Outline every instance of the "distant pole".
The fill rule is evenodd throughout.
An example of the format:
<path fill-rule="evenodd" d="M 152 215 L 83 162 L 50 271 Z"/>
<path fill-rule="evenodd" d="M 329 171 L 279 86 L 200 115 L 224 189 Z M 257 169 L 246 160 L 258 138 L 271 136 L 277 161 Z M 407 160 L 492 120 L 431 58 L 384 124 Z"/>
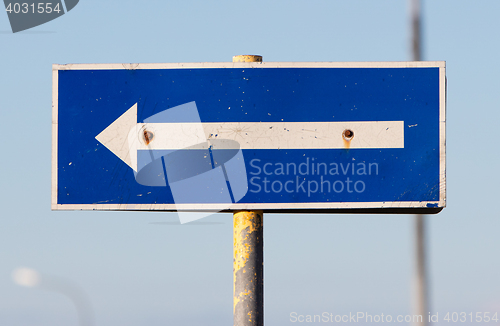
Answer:
<path fill-rule="evenodd" d="M 420 0 L 410 0 L 411 24 L 411 41 L 412 61 L 422 61 L 421 40 L 421 7 Z"/>
<path fill-rule="evenodd" d="M 414 293 L 413 298 L 413 314 L 422 316 L 422 321 L 415 322 L 414 325 L 424 326 L 428 324 L 427 286 L 426 264 L 425 243 L 425 217 L 422 215 L 415 215 L 414 220 L 415 236 L 414 248 L 415 260 L 415 269 L 414 273 L 413 288 Z"/>
<path fill-rule="evenodd" d="M 264 290 L 263 281 L 263 211 L 238 211 L 233 213 L 233 279 L 234 283 L 233 294 L 233 306 L 234 326 L 263 326 L 264 322 L 264 298 L 263 294 Z M 240 55 L 233 57 L 233 62 L 262 62 L 262 57 L 257 55 Z"/>
<path fill-rule="evenodd" d="M 427 282 L 425 242 L 425 217 L 422 215 L 415 215 L 414 220 L 414 255 L 415 259 L 414 264 L 413 289 L 413 314 L 422 316 L 422 320 L 414 323 L 414 325 L 425 326 L 428 324 Z M 413 61 L 422 61 L 421 32 L 421 5 L 420 0 L 410 0 L 411 26 L 411 49 Z"/>

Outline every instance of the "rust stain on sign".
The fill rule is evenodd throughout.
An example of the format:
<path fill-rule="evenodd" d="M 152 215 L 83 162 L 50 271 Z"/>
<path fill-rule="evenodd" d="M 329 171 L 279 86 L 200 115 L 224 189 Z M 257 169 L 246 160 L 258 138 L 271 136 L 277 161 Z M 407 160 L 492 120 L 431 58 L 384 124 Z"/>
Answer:
<path fill-rule="evenodd" d="M 152 140 L 153 140 L 154 136 L 153 132 L 146 130 L 144 130 L 143 133 L 143 139 L 145 144 L 148 145 L 149 145 Z"/>
<path fill-rule="evenodd" d="M 342 136 L 345 150 L 350 148 L 350 142 L 353 138 L 354 136 L 354 132 L 350 129 L 345 129 L 342 134 Z"/>

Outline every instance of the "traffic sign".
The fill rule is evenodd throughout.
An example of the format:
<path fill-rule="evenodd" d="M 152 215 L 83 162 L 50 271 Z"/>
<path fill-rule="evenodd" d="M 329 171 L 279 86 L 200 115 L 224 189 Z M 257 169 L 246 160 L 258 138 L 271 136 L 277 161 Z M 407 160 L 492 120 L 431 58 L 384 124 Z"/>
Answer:
<path fill-rule="evenodd" d="M 309 212 L 439 212 L 445 205 L 445 62 L 307 63 L 263 63 L 98 64 L 53 65 L 53 126 L 52 209 L 131 210 L 250 210 Z"/>

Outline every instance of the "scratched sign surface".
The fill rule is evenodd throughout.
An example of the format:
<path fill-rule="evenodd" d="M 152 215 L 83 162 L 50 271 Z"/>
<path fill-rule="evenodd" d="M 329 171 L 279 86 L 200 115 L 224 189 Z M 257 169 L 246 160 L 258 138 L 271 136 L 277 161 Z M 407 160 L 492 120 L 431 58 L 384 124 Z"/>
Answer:
<path fill-rule="evenodd" d="M 446 203 L 445 180 L 445 62 L 430 62 L 329 63 L 226 63 L 53 65 L 53 132 L 52 209 L 152 210 L 208 210 L 262 209 L 268 211 L 320 212 L 345 210 L 383 212 L 402 212 L 414 209 L 430 212 L 438 212 Z"/>

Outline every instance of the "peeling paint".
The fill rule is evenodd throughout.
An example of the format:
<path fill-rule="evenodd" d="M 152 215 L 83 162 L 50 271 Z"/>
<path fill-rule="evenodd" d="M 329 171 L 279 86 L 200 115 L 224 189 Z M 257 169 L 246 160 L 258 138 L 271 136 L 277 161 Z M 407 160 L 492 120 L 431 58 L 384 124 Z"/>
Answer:
<path fill-rule="evenodd" d="M 234 299 L 233 303 L 234 325 L 263 325 L 263 315 L 262 311 L 263 307 L 263 211 L 241 211 L 235 213 L 233 219 L 233 244 L 234 256 L 233 264 L 234 282 L 233 287 Z"/>

